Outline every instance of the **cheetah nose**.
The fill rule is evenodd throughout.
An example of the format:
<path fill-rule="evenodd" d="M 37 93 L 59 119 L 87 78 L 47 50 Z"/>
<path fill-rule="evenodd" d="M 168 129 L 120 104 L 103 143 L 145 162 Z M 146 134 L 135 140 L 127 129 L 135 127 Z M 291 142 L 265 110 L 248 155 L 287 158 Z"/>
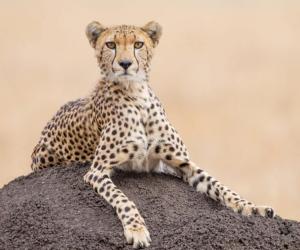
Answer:
<path fill-rule="evenodd" d="M 123 61 L 119 61 L 119 65 L 124 69 L 127 70 L 130 66 L 132 63 L 132 61 L 126 60 L 121 60 Z"/>

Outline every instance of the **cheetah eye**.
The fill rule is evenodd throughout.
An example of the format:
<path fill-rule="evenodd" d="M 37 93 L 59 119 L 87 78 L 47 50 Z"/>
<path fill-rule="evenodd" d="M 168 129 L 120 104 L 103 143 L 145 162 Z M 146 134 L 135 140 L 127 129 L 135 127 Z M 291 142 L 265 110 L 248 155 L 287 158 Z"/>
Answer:
<path fill-rule="evenodd" d="M 115 49 L 116 47 L 116 43 L 114 42 L 106 42 L 106 46 L 110 49 Z"/>
<path fill-rule="evenodd" d="M 139 49 L 143 47 L 144 43 L 140 41 L 138 41 L 134 43 L 134 47 L 135 49 Z"/>

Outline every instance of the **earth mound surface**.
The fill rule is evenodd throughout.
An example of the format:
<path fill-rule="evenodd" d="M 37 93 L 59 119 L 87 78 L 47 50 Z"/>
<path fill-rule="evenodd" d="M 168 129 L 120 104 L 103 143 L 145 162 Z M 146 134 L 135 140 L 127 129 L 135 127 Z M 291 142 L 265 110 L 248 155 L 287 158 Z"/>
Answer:
<path fill-rule="evenodd" d="M 88 166 L 74 166 L 65 168 L 59 167 L 51 168 L 16 179 L 0 189 L 0 249 L 99 249 L 103 250 L 120 249 L 133 249 L 130 245 L 126 244 L 121 224 L 113 208 L 109 205 L 87 185 L 83 181 L 83 175 L 88 171 Z M 205 196 L 200 194 L 176 177 L 156 174 L 141 174 L 117 172 L 113 177 L 113 181 L 130 199 L 134 201 L 145 220 L 152 239 L 152 245 L 147 249 L 180 249 L 184 250 L 201 249 L 300 249 L 300 222 L 284 220 L 279 217 L 269 219 L 256 216 L 247 218 L 233 212 Z"/>

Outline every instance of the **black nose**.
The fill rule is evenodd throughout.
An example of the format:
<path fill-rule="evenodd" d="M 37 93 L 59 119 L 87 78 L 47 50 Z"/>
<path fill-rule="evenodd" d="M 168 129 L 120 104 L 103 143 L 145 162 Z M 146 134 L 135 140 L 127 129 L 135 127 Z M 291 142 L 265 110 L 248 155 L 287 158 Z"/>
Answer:
<path fill-rule="evenodd" d="M 121 60 L 123 61 L 119 61 L 119 65 L 124 69 L 127 70 L 130 66 L 132 63 L 131 61 L 127 60 Z"/>

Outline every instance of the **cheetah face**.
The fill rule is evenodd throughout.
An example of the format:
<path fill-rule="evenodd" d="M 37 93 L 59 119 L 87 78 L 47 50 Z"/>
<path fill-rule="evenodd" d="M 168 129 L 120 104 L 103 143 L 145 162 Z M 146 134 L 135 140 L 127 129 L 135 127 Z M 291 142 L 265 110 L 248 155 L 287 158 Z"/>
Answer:
<path fill-rule="evenodd" d="M 150 22 L 145 25 L 146 26 L 140 27 L 125 25 L 117 26 L 106 28 L 98 22 L 94 21 L 87 26 L 86 30 L 86 34 L 92 47 L 95 49 L 96 56 L 102 73 L 107 78 L 112 81 L 120 82 L 127 81 L 138 81 L 147 80 L 149 69 L 154 47 L 157 45 L 162 32 L 161 26 L 155 22 Z"/>

